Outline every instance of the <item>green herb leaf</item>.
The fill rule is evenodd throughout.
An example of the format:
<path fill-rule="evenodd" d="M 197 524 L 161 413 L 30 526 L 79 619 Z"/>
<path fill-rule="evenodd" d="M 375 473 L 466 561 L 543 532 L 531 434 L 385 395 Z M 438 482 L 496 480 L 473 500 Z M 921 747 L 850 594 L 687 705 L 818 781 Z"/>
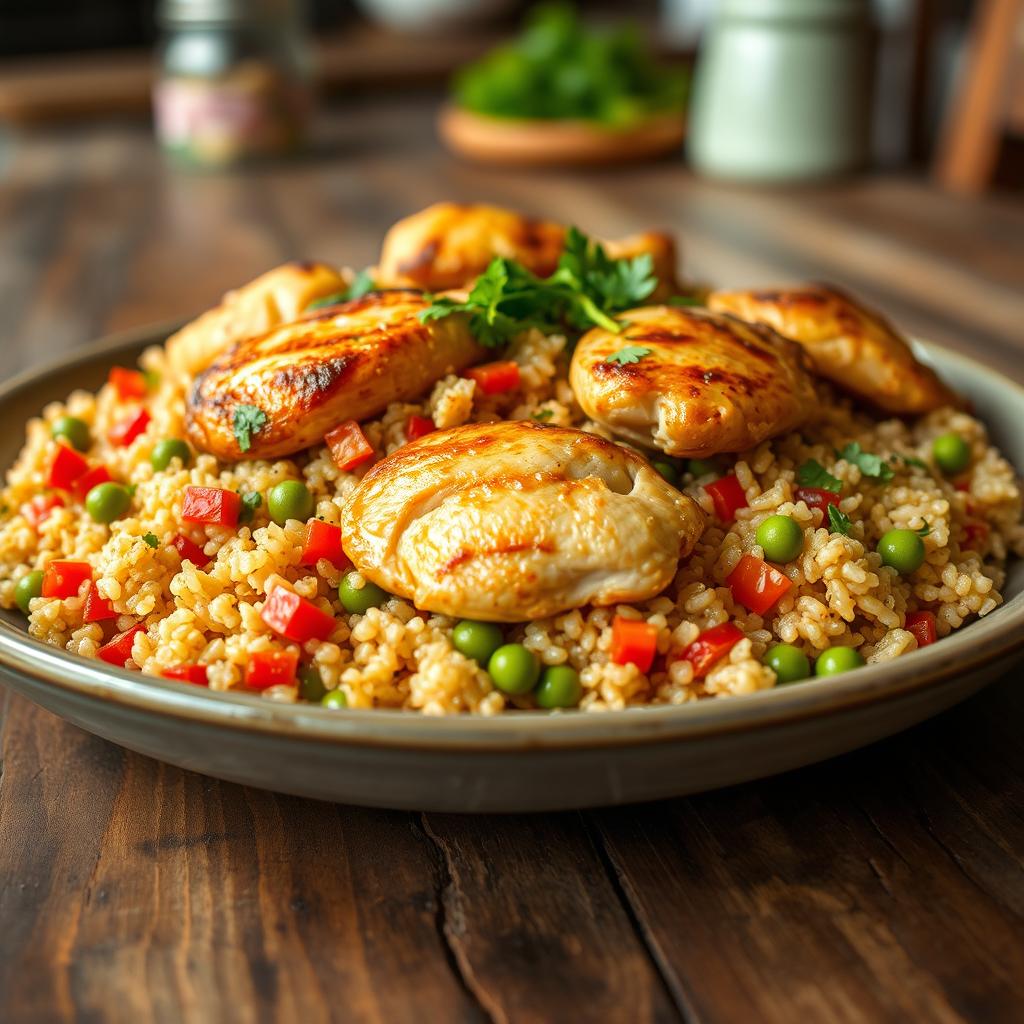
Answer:
<path fill-rule="evenodd" d="M 233 418 L 233 431 L 241 451 L 246 453 L 251 447 L 252 437 L 260 431 L 267 423 L 267 414 L 257 406 L 246 404 L 241 404 L 235 407 Z"/>
<path fill-rule="evenodd" d="M 846 461 L 859 467 L 862 473 L 866 476 L 886 482 L 890 481 L 894 475 L 893 469 L 881 456 L 863 451 L 859 443 L 851 441 L 836 455 Z"/>
<path fill-rule="evenodd" d="M 832 504 L 828 504 L 827 509 L 830 528 L 832 532 L 848 536 L 851 525 L 851 521 L 848 515 Z"/>
<path fill-rule="evenodd" d="M 635 364 L 651 353 L 650 349 L 637 346 L 626 346 L 607 358 L 607 362 L 616 363 L 620 365 Z"/>
<path fill-rule="evenodd" d="M 842 481 L 829 473 L 824 468 L 817 460 L 811 459 L 802 464 L 797 471 L 797 482 L 802 486 L 825 490 L 839 494 L 842 488 Z"/>
<path fill-rule="evenodd" d="M 239 512 L 238 520 L 240 524 L 245 524 L 252 521 L 255 511 L 262 503 L 262 495 L 258 492 L 245 492 L 241 494 L 241 504 Z"/>
<path fill-rule="evenodd" d="M 926 462 L 917 457 L 900 454 L 899 457 L 905 464 L 922 469 L 927 470 L 930 468 Z"/>
<path fill-rule="evenodd" d="M 553 415 L 553 410 L 549 409 L 542 409 L 532 414 L 531 418 L 538 421 L 545 421 L 551 419 Z"/>
<path fill-rule="evenodd" d="M 920 537 L 927 537 L 931 532 L 931 528 L 929 523 L 925 520 L 923 527 L 915 531 Z"/>
<path fill-rule="evenodd" d="M 375 290 L 376 286 L 368 268 L 364 268 L 357 274 L 348 288 L 327 295 L 312 301 L 306 307 L 307 312 L 328 307 L 359 298 Z"/>
<path fill-rule="evenodd" d="M 149 547 L 156 549 L 159 543 L 157 536 L 149 531 L 148 533 L 144 534 L 142 538 Z"/>

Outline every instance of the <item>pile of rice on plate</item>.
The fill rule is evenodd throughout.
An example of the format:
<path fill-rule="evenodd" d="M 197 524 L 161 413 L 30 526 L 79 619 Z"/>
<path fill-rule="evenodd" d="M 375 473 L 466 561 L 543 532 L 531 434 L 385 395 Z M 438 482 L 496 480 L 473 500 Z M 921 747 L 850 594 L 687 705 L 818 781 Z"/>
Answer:
<path fill-rule="evenodd" d="M 99 656 L 150 675 L 193 679 L 219 691 L 261 692 L 266 699 L 292 703 L 339 690 L 334 706 L 409 709 L 434 715 L 536 708 L 532 694 L 512 695 L 497 689 L 485 668 L 453 647 L 453 618 L 421 611 L 397 597 L 360 615 L 345 613 L 337 588 L 345 570 L 324 559 L 312 566 L 302 564 L 306 522 L 271 522 L 265 495 L 280 480 L 302 480 L 315 500 L 315 516 L 331 525 L 373 461 L 347 472 L 338 468 L 325 445 L 276 461 L 221 462 L 197 451 L 189 466 L 155 471 L 149 457 L 160 438 L 183 438 L 187 380 L 170 369 L 163 348 L 154 346 L 140 357 L 147 387 L 124 391 L 123 376 L 93 394 L 78 390 L 28 423 L 25 447 L 7 477 L 0 528 L 0 605 L 14 607 L 17 581 L 57 560 L 87 562 L 92 574 L 70 596 L 31 598 L 27 628 L 32 637 L 87 658 Z M 910 421 L 866 413 L 821 381 L 817 421 L 737 455 L 722 456 L 699 476 L 681 464 L 678 484 L 708 515 L 707 529 L 664 592 L 633 605 L 579 608 L 546 619 L 503 626 L 506 641 L 524 644 L 544 666 L 569 665 L 579 673 L 579 709 L 595 711 L 750 693 L 776 686 L 776 673 L 761 660 L 774 643 L 794 644 L 811 658 L 834 646 L 854 647 L 869 664 L 915 651 L 920 634 L 906 629 L 908 613 L 932 612 L 937 639 L 999 606 L 1008 556 L 1024 553 L 1020 490 L 1012 466 L 988 441 L 980 420 L 949 406 Z M 361 424 L 377 459 L 403 446 L 411 416 L 428 417 L 437 429 L 498 419 L 533 420 L 612 436 L 582 414 L 567 380 L 567 339 L 533 330 L 516 337 L 504 357 L 519 365 L 521 386 L 515 391 L 485 396 L 472 378 L 448 374 L 418 403 L 392 403 L 381 417 Z M 91 520 L 80 495 L 47 487 L 58 445 L 50 426 L 67 414 L 85 422 L 92 438 L 85 458 L 134 490 L 128 512 L 108 525 Z M 802 553 L 780 569 L 793 585 L 765 615 L 753 614 L 737 601 L 727 580 L 743 555 L 763 556 L 754 534 L 763 519 L 777 512 L 792 517 L 804 532 Z M 295 644 L 275 634 L 259 615 L 268 592 L 282 584 L 336 618 L 329 638 Z M 182 494 L 190 484 L 264 496 L 247 523 L 232 527 L 183 522 Z M 843 483 L 839 507 L 851 522 L 848 536 L 830 531 L 823 511 L 795 498 L 797 469 L 814 459 Z M 611 658 L 615 619 L 646 621 L 656 639 L 656 656 L 649 670 Z M 875 544 L 892 527 L 924 532 L 925 563 L 907 576 L 883 564 Z M 704 672 L 684 653 L 704 631 L 731 621 L 743 636 Z M 970 469 L 952 478 L 935 467 L 932 440 L 952 431 L 968 442 Z M 734 473 L 747 502 L 723 523 L 704 485 Z M 870 477 L 836 454 L 852 442 L 883 458 L 892 478 Z M 278 653 L 291 674 L 248 686 L 250 660 L 262 652 Z M 149 415 L 139 435 L 125 445 L 108 439 L 142 407 Z M 179 552 L 181 536 L 203 550 L 193 562 Z M 89 598 L 108 615 L 84 621 Z M 109 654 L 112 638 L 127 631 L 118 656 Z"/>

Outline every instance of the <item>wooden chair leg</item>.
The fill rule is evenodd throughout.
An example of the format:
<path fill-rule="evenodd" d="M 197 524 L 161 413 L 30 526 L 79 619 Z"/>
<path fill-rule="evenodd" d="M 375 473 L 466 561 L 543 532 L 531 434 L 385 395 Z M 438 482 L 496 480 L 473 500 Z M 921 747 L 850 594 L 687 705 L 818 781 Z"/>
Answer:
<path fill-rule="evenodd" d="M 932 176 L 941 186 L 954 191 L 977 194 L 987 187 L 995 168 L 1002 133 L 1009 73 L 1019 42 L 1018 32 L 1024 12 L 1024 0 L 980 0 L 972 23 L 961 80 L 955 91 L 946 117 Z"/>

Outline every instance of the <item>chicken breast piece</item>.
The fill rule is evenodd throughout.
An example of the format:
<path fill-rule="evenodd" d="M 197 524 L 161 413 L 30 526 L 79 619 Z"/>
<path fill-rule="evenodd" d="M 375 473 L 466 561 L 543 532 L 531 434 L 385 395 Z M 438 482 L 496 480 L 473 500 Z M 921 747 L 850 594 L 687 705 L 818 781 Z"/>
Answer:
<path fill-rule="evenodd" d="M 428 304 L 418 291 L 378 292 L 315 312 L 237 344 L 197 378 L 188 401 L 186 427 L 195 447 L 224 459 L 269 458 L 290 454 L 320 442 L 325 434 L 344 420 L 362 420 L 382 413 L 390 402 L 411 400 L 429 389 L 440 377 L 468 366 L 483 355 L 461 317 L 451 317 L 425 324 L 418 317 Z M 258 407 L 267 420 L 253 435 L 250 448 L 243 452 L 233 429 L 236 410 L 242 405 Z"/>
<path fill-rule="evenodd" d="M 649 306 L 622 313 L 626 328 L 618 335 L 602 329 L 591 330 L 577 343 L 570 369 L 570 382 L 581 407 L 592 419 L 640 446 L 659 449 L 673 456 L 702 457 L 745 450 L 803 423 L 814 410 L 816 395 L 799 346 L 767 329 L 693 307 Z"/>
<path fill-rule="evenodd" d="M 263 333 L 280 324 L 294 320 L 314 301 L 345 289 L 348 283 L 339 271 L 323 263 L 309 262 L 290 262 L 269 271 L 238 289 L 227 293 L 219 305 L 204 313 L 171 336 L 165 345 L 170 365 L 190 377 L 204 369 L 232 345 L 245 338 Z"/>
<path fill-rule="evenodd" d="M 513 258 L 541 277 L 553 273 L 563 248 L 566 230 L 565 225 L 529 217 L 503 208 L 481 204 L 467 205 L 442 201 L 398 222 L 387 233 L 374 279 L 380 287 L 414 287 L 432 291 L 469 286 L 494 257 Z M 650 253 L 660 288 L 671 294 L 675 290 L 676 268 L 676 249 L 671 237 L 654 231 L 604 243 L 608 254 L 619 259 Z"/>
<path fill-rule="evenodd" d="M 812 284 L 793 289 L 712 292 L 708 299 L 709 308 L 737 315 L 747 321 L 763 323 L 803 345 L 815 371 L 848 392 L 885 412 L 916 415 L 959 400 L 931 369 L 917 360 L 907 342 L 880 314 L 864 306 L 834 286 Z"/>
<path fill-rule="evenodd" d="M 690 553 L 706 522 L 697 504 L 667 483 L 642 457 L 620 446 L 581 431 L 515 421 L 463 426 L 431 434 L 403 447 L 371 469 L 342 510 L 342 526 L 346 552 L 362 574 L 391 592 L 413 601 L 417 608 L 460 617 L 497 621 L 523 621 L 558 613 L 587 604 L 607 605 L 651 598 L 671 582 L 679 559 Z"/>

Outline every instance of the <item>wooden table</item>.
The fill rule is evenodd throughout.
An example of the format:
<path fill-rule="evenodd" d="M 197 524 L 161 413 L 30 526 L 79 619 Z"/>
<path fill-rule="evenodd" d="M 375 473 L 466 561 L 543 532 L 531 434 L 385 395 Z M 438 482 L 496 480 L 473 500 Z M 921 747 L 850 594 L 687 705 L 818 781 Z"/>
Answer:
<path fill-rule="evenodd" d="M 1024 691 L 1015 675 L 929 724 L 856 754 L 767 781 L 684 800 L 598 812 L 492 819 L 351 809 L 253 791 L 161 765 L 91 737 L 13 696 L 3 706 L 3 773 L 0 785 L 0 1020 L 22 1021 L 648 1021 L 1021 1021 L 1024 1011 Z M 0 330 L 8 373 L 112 330 L 199 310 L 225 289 L 288 257 L 302 255 L 362 265 L 374 259 L 382 230 L 395 218 L 440 197 L 489 199 L 576 220 L 587 230 L 611 235 L 654 224 L 680 231 L 689 272 L 727 283 L 766 283 L 809 276 L 840 280 L 886 308 L 904 327 L 979 356 L 1024 380 L 1024 208 L 1004 202 L 972 203 L 942 197 L 911 181 L 884 178 L 795 193 L 741 190 L 695 181 L 674 161 L 641 169 L 530 176 L 468 168 L 437 151 L 427 98 L 369 103 L 325 122 L 322 148 L 311 160 L 245 175 L 184 175 L 162 164 L 142 127 L 114 126 L 26 138 L 0 149 Z"/>

